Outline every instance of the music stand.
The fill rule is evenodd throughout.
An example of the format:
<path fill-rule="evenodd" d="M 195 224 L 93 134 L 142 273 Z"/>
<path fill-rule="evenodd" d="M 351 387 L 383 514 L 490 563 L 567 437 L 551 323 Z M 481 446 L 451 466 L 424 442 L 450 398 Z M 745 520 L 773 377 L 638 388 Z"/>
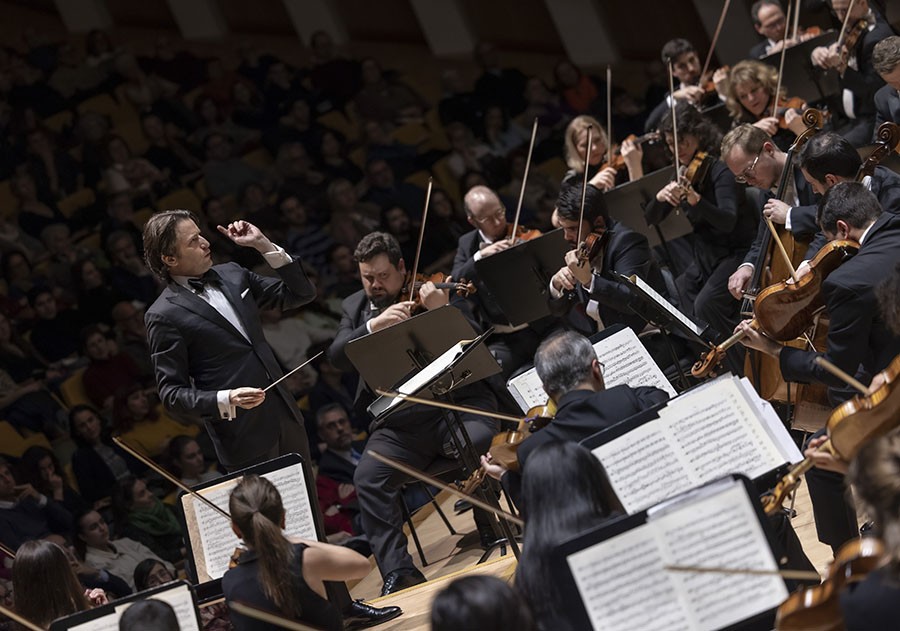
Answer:
<path fill-rule="evenodd" d="M 563 266 L 565 254 L 573 248 L 565 241 L 562 230 L 554 230 L 541 236 L 475 262 L 475 267 L 480 281 L 490 295 L 487 299 L 493 300 L 511 325 L 516 326 L 529 323 L 551 315 L 548 304 L 550 279 Z"/>
<path fill-rule="evenodd" d="M 832 45 L 837 39 L 838 35 L 837 31 L 829 31 L 816 37 L 791 47 L 786 50 L 781 84 L 786 87 L 789 95 L 799 97 L 809 104 L 840 96 L 841 91 L 840 78 L 834 70 L 827 71 L 814 67 L 809 59 L 814 48 Z M 781 51 L 762 57 L 760 61 L 778 69 L 781 58 Z"/>

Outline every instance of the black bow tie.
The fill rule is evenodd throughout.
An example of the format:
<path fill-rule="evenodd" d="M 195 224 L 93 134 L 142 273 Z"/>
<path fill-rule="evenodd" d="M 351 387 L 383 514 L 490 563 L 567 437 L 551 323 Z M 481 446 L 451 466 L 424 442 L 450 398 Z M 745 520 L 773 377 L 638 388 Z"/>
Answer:
<path fill-rule="evenodd" d="M 188 278 L 187 282 L 191 289 L 193 289 L 196 293 L 200 293 L 204 291 L 206 284 L 215 283 L 218 279 L 214 272 L 210 271 L 205 272 L 200 278 Z"/>

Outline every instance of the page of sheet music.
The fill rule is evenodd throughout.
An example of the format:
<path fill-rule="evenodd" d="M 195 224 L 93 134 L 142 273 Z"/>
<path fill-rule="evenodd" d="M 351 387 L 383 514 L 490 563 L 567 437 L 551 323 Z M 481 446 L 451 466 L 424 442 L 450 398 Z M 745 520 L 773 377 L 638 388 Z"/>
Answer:
<path fill-rule="evenodd" d="M 664 570 L 665 565 L 688 565 L 761 569 L 777 569 L 773 555 L 746 492 L 740 482 L 726 484 L 722 491 L 680 504 L 654 518 L 649 515 L 647 523 L 568 556 L 567 562 L 594 629 L 598 631 L 669 630 L 710 631 L 734 624 L 777 607 L 789 594 L 779 576 L 755 576 L 728 574 L 689 574 Z"/>
<path fill-rule="evenodd" d="M 199 544 L 203 554 L 203 563 L 194 555 L 199 574 L 204 572 L 211 579 L 221 578 L 227 570 L 231 556 L 241 542 L 231 531 L 230 522 L 205 504 L 188 495 L 184 495 L 181 500 L 187 511 L 191 505 L 196 512 L 200 541 L 192 541 L 192 546 L 195 550 Z M 315 540 L 317 536 L 302 465 L 298 463 L 263 474 L 280 492 L 286 513 L 285 535 Z M 227 511 L 229 495 L 240 479 L 233 479 L 200 491 L 203 496 Z"/>
<path fill-rule="evenodd" d="M 672 446 L 668 437 L 662 432 L 658 421 L 654 420 L 637 427 L 629 432 L 591 451 L 603 465 L 614 491 L 628 514 L 633 514 L 664 499 L 696 485 L 693 476 L 680 455 Z"/>
<path fill-rule="evenodd" d="M 666 427 L 672 443 L 684 453 L 696 485 L 730 473 L 741 473 L 753 479 L 783 464 L 785 459 L 764 429 L 755 409 L 749 404 L 737 379 L 729 376 L 715 381 L 711 386 L 696 392 L 689 392 L 675 399 L 659 412 L 659 422 Z"/>
<path fill-rule="evenodd" d="M 523 412 L 527 412 L 531 408 L 540 405 L 546 404 L 548 396 L 544 389 L 535 369 L 533 368 L 509 380 L 507 386 L 508 390 Z"/>
<path fill-rule="evenodd" d="M 153 595 L 152 598 L 163 601 L 171 605 L 176 615 L 181 631 L 201 631 L 191 592 L 187 585 L 179 584 Z M 119 621 L 126 608 L 134 603 L 129 602 L 115 607 L 111 607 L 108 614 L 85 623 L 70 627 L 70 631 L 119 631 Z"/>
<path fill-rule="evenodd" d="M 648 522 L 659 535 L 663 558 L 667 565 L 776 570 L 777 564 L 746 490 L 740 483 L 735 482 L 721 492 L 699 499 Z M 742 574 L 669 572 L 677 578 L 678 589 L 685 607 L 692 619 L 692 628 L 705 631 L 723 628 L 779 606 L 789 595 L 783 580 L 777 575 L 762 576 Z"/>
<path fill-rule="evenodd" d="M 398 388 L 399 393 L 414 395 L 422 388 L 441 375 L 463 351 L 463 347 L 462 343 L 457 343 L 431 362 Z M 391 401 L 383 410 L 389 410 L 403 403 L 403 399 L 399 397 L 395 397 Z"/>
<path fill-rule="evenodd" d="M 604 364 L 604 381 L 607 388 L 622 384 L 633 387 L 644 386 L 654 386 L 668 392 L 671 397 L 676 396 L 676 392 L 631 328 L 626 328 L 595 343 L 594 348 L 600 361 Z"/>
<path fill-rule="evenodd" d="M 773 441 L 785 461 L 795 464 L 800 462 L 804 457 L 771 404 L 760 397 L 748 379 L 744 377 L 737 382 L 748 403 L 755 409 L 757 418 L 761 421 L 762 427 Z"/>
<path fill-rule="evenodd" d="M 645 631 L 678 631 L 690 629 L 689 618 L 678 596 L 675 580 L 661 569 L 664 564 L 659 543 L 650 525 L 643 525 L 567 557 L 567 562 L 595 631 L 631 631 L 638 629 Z"/>

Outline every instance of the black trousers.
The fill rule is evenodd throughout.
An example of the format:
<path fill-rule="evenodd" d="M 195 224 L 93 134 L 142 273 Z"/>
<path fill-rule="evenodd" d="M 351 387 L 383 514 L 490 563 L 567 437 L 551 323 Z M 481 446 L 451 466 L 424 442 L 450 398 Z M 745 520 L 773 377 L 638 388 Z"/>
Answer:
<path fill-rule="evenodd" d="M 379 569 L 383 577 L 396 570 L 416 568 L 407 550 L 408 542 L 403 530 L 403 521 L 399 501 L 400 487 L 411 479 L 404 474 L 370 456 L 370 449 L 420 470 L 427 470 L 434 462 L 454 455 L 451 432 L 440 410 L 417 405 L 396 413 L 399 418 L 389 420 L 389 425 L 376 430 L 369 439 L 354 476 L 363 530 L 368 538 Z M 461 419 L 477 453 L 484 454 L 498 428 L 495 420 L 471 414 L 461 414 Z M 489 410 L 496 410 L 496 400 L 491 392 L 480 383 L 463 389 L 473 396 L 456 397 L 458 403 Z"/>
<path fill-rule="evenodd" d="M 859 532 L 856 512 L 852 505 L 851 493 L 845 482 L 845 477 L 837 473 L 820 469 L 814 467 L 805 474 L 819 541 L 829 546 L 836 552 L 845 543 L 859 536 Z M 826 434 L 824 429 L 812 435 L 810 440 Z"/>

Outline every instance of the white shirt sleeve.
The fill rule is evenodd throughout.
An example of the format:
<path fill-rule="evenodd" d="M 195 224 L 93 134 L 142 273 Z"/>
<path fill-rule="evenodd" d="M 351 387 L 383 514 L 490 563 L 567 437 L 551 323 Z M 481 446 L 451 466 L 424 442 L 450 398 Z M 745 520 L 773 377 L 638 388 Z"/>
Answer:
<path fill-rule="evenodd" d="M 217 404 L 221 420 L 233 420 L 236 416 L 236 406 L 230 404 L 230 390 L 221 390 L 217 392 Z"/>
<path fill-rule="evenodd" d="M 272 269 L 277 269 L 293 262 L 292 257 L 288 254 L 279 246 L 273 244 L 276 249 L 270 252 L 264 253 L 263 256 Z"/>

